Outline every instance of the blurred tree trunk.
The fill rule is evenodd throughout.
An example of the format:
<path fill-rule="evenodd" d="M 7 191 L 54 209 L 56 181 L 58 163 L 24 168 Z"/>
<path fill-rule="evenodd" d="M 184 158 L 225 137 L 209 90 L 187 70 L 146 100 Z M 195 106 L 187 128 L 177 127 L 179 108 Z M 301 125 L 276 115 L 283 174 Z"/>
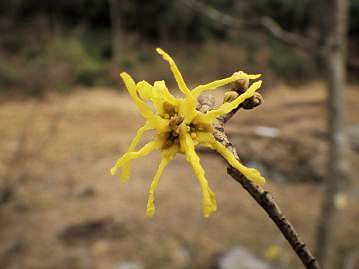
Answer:
<path fill-rule="evenodd" d="M 116 63 L 120 60 L 121 52 L 122 31 L 121 26 L 121 0 L 108 0 L 110 12 L 111 24 L 111 28 L 112 50 L 112 60 Z"/>
<path fill-rule="evenodd" d="M 325 69 L 327 87 L 328 91 L 328 116 L 329 150 L 328 174 L 321 214 L 319 222 L 317 242 L 317 256 L 323 268 L 328 269 L 333 267 L 335 260 L 335 245 L 335 223 L 336 207 L 335 200 L 338 193 L 339 183 L 346 179 L 348 175 L 348 142 L 345 134 L 344 117 L 344 96 L 346 84 L 346 58 L 347 36 L 348 10 L 348 0 L 326 0 L 322 2 L 326 10 L 324 13 L 326 24 L 324 43 L 323 61 Z"/>

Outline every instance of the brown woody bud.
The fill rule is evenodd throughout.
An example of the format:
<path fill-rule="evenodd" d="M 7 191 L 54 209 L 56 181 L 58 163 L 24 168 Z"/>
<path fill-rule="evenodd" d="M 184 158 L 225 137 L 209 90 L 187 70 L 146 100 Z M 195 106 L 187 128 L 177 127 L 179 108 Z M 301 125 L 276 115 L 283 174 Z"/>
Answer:
<path fill-rule="evenodd" d="M 243 93 L 247 88 L 248 90 L 249 84 L 249 79 L 240 79 L 238 80 L 233 82 L 231 88 L 233 89 L 231 90 L 238 91 L 239 93 Z M 245 72 L 239 71 L 237 73 L 236 71 L 233 75 L 243 74 L 247 74 Z"/>
<path fill-rule="evenodd" d="M 224 98 L 223 102 L 230 102 L 236 99 L 239 95 L 236 91 L 228 91 L 224 93 Z"/>
<path fill-rule="evenodd" d="M 263 98 L 260 94 L 256 92 L 253 97 L 250 98 L 245 100 L 241 105 L 242 108 L 245 109 L 252 109 L 262 104 L 263 102 Z"/>

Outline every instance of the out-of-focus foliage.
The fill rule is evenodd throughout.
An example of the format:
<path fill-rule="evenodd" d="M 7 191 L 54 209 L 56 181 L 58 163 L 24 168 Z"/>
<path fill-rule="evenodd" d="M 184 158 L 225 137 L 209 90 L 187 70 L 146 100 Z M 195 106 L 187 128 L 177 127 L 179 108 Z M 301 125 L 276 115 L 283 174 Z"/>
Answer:
<path fill-rule="evenodd" d="M 131 68 L 135 64 L 132 59 L 136 59 L 144 66 L 153 66 L 153 60 L 148 53 L 141 50 L 142 44 L 165 43 L 172 44 L 178 52 L 192 46 L 205 48 L 207 43 L 224 42 L 237 46 L 246 56 L 246 62 L 241 58 L 240 65 L 253 66 L 262 70 L 268 68 L 272 74 L 285 80 L 293 82 L 306 78 L 310 79 L 318 73 L 315 56 L 302 53 L 274 38 L 262 27 L 258 26 L 258 19 L 264 16 L 269 16 L 278 22 L 285 30 L 302 34 L 320 40 L 320 29 L 324 0 L 257 0 L 247 1 L 225 0 L 200 0 L 205 4 L 246 22 L 243 26 L 229 27 L 190 8 L 180 0 L 158 0 L 154 1 L 136 0 L 118 0 L 119 6 L 118 16 L 123 37 L 122 57 L 114 68 Z M 0 0 L 0 83 L 1 89 L 14 87 L 30 89 L 30 92 L 40 92 L 45 88 L 65 88 L 75 84 L 93 85 L 114 83 L 110 61 L 112 54 L 110 0 L 67 0 L 61 1 L 49 0 L 37 1 L 15 0 Z M 350 24 L 349 53 L 359 54 L 359 19 L 356 15 L 359 11 L 359 0 L 352 0 L 350 8 Z M 349 72 L 353 71 L 358 64 L 350 54 Z M 128 48 L 139 51 L 138 55 L 128 57 L 131 52 Z M 226 68 L 224 63 L 220 72 Z"/>
<path fill-rule="evenodd" d="M 350 26 L 349 31 L 351 35 L 356 37 L 357 41 L 359 37 L 359 15 L 358 17 L 359 11 L 359 0 L 351 0 L 350 13 Z"/>
<path fill-rule="evenodd" d="M 2 91 L 7 91 L 12 88 L 25 88 L 28 94 L 39 96 L 43 94 L 45 90 L 49 89 L 60 90 L 67 90 L 68 88 L 77 84 L 89 86 L 111 84 L 111 79 L 107 73 L 108 66 L 109 44 L 107 36 L 101 32 L 89 31 L 80 28 L 68 33 L 61 31 L 55 34 L 51 34 L 39 32 L 35 37 L 32 32 L 24 31 L 17 32 L 16 35 L 9 35 L 1 44 L 3 49 L 7 50 L 8 54 L 4 56 L 0 54 L 5 60 L 0 62 L 0 84 Z"/>
<path fill-rule="evenodd" d="M 201 40 L 211 37 L 219 37 L 223 38 L 229 29 L 222 28 L 221 30 L 207 18 L 187 8 L 181 1 L 173 0 L 158 0 L 154 1 L 134 0 L 130 1 L 124 0 L 118 0 L 121 8 L 121 19 L 124 29 L 130 31 L 136 31 L 151 39 L 170 38 L 176 40 Z M 18 23 L 27 22 L 37 15 L 46 13 L 51 19 L 69 26 L 85 23 L 95 28 L 109 27 L 111 24 L 108 0 L 72 0 L 58 1 L 52 0 L 36 1 L 16 0 L 2 1 L 0 3 L 0 16 L 9 18 Z M 278 21 L 285 29 L 293 31 L 313 33 L 313 28 L 320 23 L 322 11 L 322 0 L 304 0 L 300 1 L 292 0 L 258 0 L 246 1 L 224 0 L 200 0 L 205 3 L 235 17 L 252 20 L 262 16 L 269 16 Z M 350 0 L 350 7 L 351 12 L 350 21 L 350 34 L 357 36 L 359 25 L 357 14 L 359 10 L 359 0 Z"/>

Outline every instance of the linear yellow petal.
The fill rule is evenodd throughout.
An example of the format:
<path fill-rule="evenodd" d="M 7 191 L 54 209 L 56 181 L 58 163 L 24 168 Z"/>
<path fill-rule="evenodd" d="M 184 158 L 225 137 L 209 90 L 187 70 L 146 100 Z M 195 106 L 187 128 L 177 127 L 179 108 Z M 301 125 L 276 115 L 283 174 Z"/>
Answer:
<path fill-rule="evenodd" d="M 127 73 L 123 72 L 120 74 L 132 98 L 139 109 L 141 113 L 141 115 L 149 121 L 153 127 L 154 128 L 159 131 L 164 131 L 168 129 L 168 121 L 153 113 L 153 112 L 144 101 L 139 98 L 137 94 L 136 85 L 134 81 L 131 76 Z"/>
<path fill-rule="evenodd" d="M 142 99 L 152 101 L 153 104 L 159 114 L 162 114 L 163 112 L 163 103 L 164 99 L 163 97 L 156 94 L 154 87 L 152 85 L 145 81 L 141 81 L 136 84 L 137 90 L 139 93 Z"/>
<path fill-rule="evenodd" d="M 145 100 L 152 100 L 153 96 L 153 86 L 146 81 L 143 80 L 139 82 L 136 85 L 137 90 L 141 98 Z"/>
<path fill-rule="evenodd" d="M 261 175 L 259 171 L 254 168 L 249 168 L 240 163 L 234 156 L 232 152 L 225 147 L 224 145 L 217 141 L 214 141 L 212 145 L 214 149 L 216 149 L 227 161 L 231 166 L 235 168 L 244 175 L 247 179 L 252 181 L 257 184 L 264 184 L 265 182 L 265 178 Z"/>
<path fill-rule="evenodd" d="M 207 124 L 212 124 L 213 122 L 218 116 L 229 113 L 231 111 L 236 108 L 247 99 L 253 96 L 256 90 L 257 90 L 261 87 L 262 81 L 258 81 L 253 83 L 252 84 L 243 94 L 239 95 L 236 99 L 231 102 L 226 102 L 217 108 L 208 112 L 205 114 L 200 115 L 198 120 L 199 122 L 203 122 Z"/>
<path fill-rule="evenodd" d="M 217 204 L 214 192 L 212 190 L 208 184 L 208 190 L 210 197 L 212 205 L 212 209 L 211 209 L 212 211 L 208 214 L 212 214 L 210 213 L 217 211 Z"/>
<path fill-rule="evenodd" d="M 165 83 L 165 81 L 161 80 L 163 81 L 155 81 L 154 84 L 154 95 L 156 95 L 160 96 L 173 105 L 177 105 L 177 100 L 169 91 Z"/>
<path fill-rule="evenodd" d="M 190 91 L 187 86 L 177 66 L 175 62 L 170 55 L 169 56 L 166 52 L 159 48 L 156 49 L 156 50 L 158 54 L 160 54 L 163 58 L 165 60 L 169 63 L 170 67 L 171 70 L 174 76 L 180 90 L 186 95 L 190 94 Z"/>
<path fill-rule="evenodd" d="M 152 129 L 149 125 L 148 121 L 145 125 L 138 129 L 135 136 L 131 142 L 131 143 L 127 151 L 130 152 L 134 151 L 136 147 L 140 141 L 145 131 Z M 131 165 L 129 160 L 125 165 L 124 164 L 120 173 L 120 177 L 123 181 L 127 181 L 129 179 L 130 175 Z"/>
<path fill-rule="evenodd" d="M 229 150 L 222 144 L 215 139 L 213 135 L 209 133 L 199 132 L 197 134 L 197 138 L 200 144 L 202 145 L 216 150 L 227 160 L 230 165 L 237 169 L 250 180 L 251 180 L 258 184 L 262 184 L 266 182 L 264 177 L 260 175 L 259 171 L 253 168 L 248 168 L 242 164 L 234 157 L 233 153 Z"/>
<path fill-rule="evenodd" d="M 158 47 L 156 50 L 169 64 L 172 72 L 174 76 L 180 90 L 185 94 L 185 98 L 181 105 L 180 106 L 180 115 L 184 117 L 185 124 L 186 123 L 188 123 L 192 121 L 192 120 L 195 116 L 195 112 L 197 101 L 196 99 L 188 88 L 175 62 L 168 54 Z"/>
<path fill-rule="evenodd" d="M 147 104 L 138 97 L 136 89 L 136 85 L 134 81 L 131 76 L 127 73 L 126 72 L 122 72 L 120 75 L 123 80 L 130 95 L 134 101 L 136 105 L 139 109 L 143 117 L 147 118 L 148 119 L 152 118 L 154 115 L 154 114 Z"/>
<path fill-rule="evenodd" d="M 185 99 L 181 99 L 178 101 L 179 111 L 179 115 L 184 117 L 184 123 L 188 124 L 189 123 L 197 116 L 197 111 L 196 109 L 197 101 L 192 95 L 188 95 Z"/>
<path fill-rule="evenodd" d="M 197 87 L 192 90 L 192 94 L 197 97 L 198 96 L 204 91 L 209 90 L 213 90 L 228 84 L 235 81 L 242 79 L 256 79 L 260 77 L 262 75 L 260 74 L 253 75 L 245 74 L 236 74 L 238 75 L 233 75 L 230 77 L 224 79 L 216 80 L 207 84 L 197 86 Z"/>
<path fill-rule="evenodd" d="M 145 156 L 152 152 L 152 151 L 161 147 L 161 145 L 160 141 L 154 140 L 156 141 L 152 141 L 144 145 L 140 150 L 136 151 L 128 152 L 126 153 L 119 159 L 118 160 L 113 168 L 111 168 L 111 173 L 112 175 L 116 174 L 118 168 L 122 167 L 124 165 L 129 161 Z"/>
<path fill-rule="evenodd" d="M 197 132 L 196 134 L 199 144 L 209 148 L 213 149 L 213 148 L 212 144 L 216 141 L 213 135 L 214 134 L 212 134 L 208 132 Z"/>
<path fill-rule="evenodd" d="M 147 204 L 147 208 L 146 212 L 149 217 L 153 217 L 153 216 L 155 212 L 155 206 L 154 204 L 155 198 L 154 194 L 159 182 L 161 176 L 165 168 L 172 159 L 178 150 L 178 148 L 177 147 L 173 147 L 171 148 L 163 151 L 162 154 L 161 160 L 158 168 L 151 184 L 149 192 L 149 196 Z"/>
<path fill-rule="evenodd" d="M 209 217 L 211 213 L 215 212 L 217 207 L 214 194 L 211 190 L 208 183 L 207 179 L 205 177 L 205 173 L 200 162 L 200 159 L 195 151 L 193 142 L 191 136 L 186 132 L 186 137 L 183 139 L 185 144 L 184 149 L 185 147 L 186 160 L 191 166 L 200 184 L 202 193 L 203 213 L 203 217 Z"/>

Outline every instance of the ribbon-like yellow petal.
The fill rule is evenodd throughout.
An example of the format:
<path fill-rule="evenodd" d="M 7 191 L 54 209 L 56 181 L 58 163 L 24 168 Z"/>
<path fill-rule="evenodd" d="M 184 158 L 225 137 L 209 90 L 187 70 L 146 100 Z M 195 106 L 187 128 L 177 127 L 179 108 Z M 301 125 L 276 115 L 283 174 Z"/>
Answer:
<path fill-rule="evenodd" d="M 179 88 L 184 95 L 185 95 L 185 99 L 181 100 L 180 104 L 179 105 L 179 114 L 184 117 L 184 122 L 187 123 L 191 122 L 196 115 L 195 110 L 197 102 L 196 98 L 194 97 L 189 89 L 186 84 L 174 60 L 165 52 L 162 49 L 158 48 L 155 50 L 169 63 L 170 67 L 171 70 L 174 76 Z"/>
<path fill-rule="evenodd" d="M 255 183 L 260 185 L 265 183 L 265 178 L 261 175 L 259 171 L 254 168 L 249 168 L 240 163 L 234 156 L 232 152 L 224 146 L 224 145 L 217 141 L 214 141 L 212 144 L 213 148 L 217 150 L 227 161 L 231 166 L 235 168 L 243 174 L 247 179 L 252 181 Z"/>
<path fill-rule="evenodd" d="M 145 118 L 151 123 L 152 127 L 158 130 L 159 131 L 166 131 L 168 128 L 168 121 L 164 119 L 157 115 L 155 115 L 145 102 L 138 97 L 135 83 L 131 76 L 127 73 L 123 72 L 120 74 L 132 98 L 139 109 L 141 113 L 141 115 Z"/>
<path fill-rule="evenodd" d="M 138 129 L 135 136 L 131 142 L 131 143 L 127 151 L 127 152 L 131 152 L 135 150 L 136 147 L 140 141 L 145 131 L 152 129 L 149 125 L 148 121 L 145 125 Z M 130 176 L 131 165 L 129 160 L 126 164 L 124 164 L 120 173 L 120 178 L 124 181 L 128 181 L 128 180 Z"/>
<path fill-rule="evenodd" d="M 191 94 L 191 93 L 186 84 L 175 62 L 170 55 L 169 56 L 166 52 L 159 48 L 156 49 L 156 50 L 158 54 L 160 54 L 163 58 L 165 60 L 169 63 L 170 67 L 171 70 L 174 76 L 180 90 L 186 95 Z"/>
<path fill-rule="evenodd" d="M 232 152 L 214 138 L 213 134 L 207 133 L 197 133 L 197 138 L 200 144 L 209 148 L 214 149 L 220 153 L 230 165 L 240 171 L 247 178 L 252 181 L 258 184 L 262 184 L 265 183 L 265 177 L 261 176 L 259 171 L 253 168 L 248 168 L 239 162 L 234 156 Z"/>
<path fill-rule="evenodd" d="M 192 90 L 192 94 L 196 97 L 197 97 L 204 91 L 209 90 L 213 90 L 228 84 L 237 80 L 244 79 L 256 79 L 260 77 L 262 75 L 260 74 L 252 75 L 246 74 L 242 73 L 244 74 L 239 74 L 233 75 L 230 77 L 224 79 L 216 80 L 207 84 L 198 86 Z"/>
<path fill-rule="evenodd" d="M 136 84 L 137 90 L 141 98 L 145 100 L 152 100 L 153 96 L 153 86 L 146 81 L 144 79 Z"/>
<path fill-rule="evenodd" d="M 155 90 L 153 86 L 147 82 L 145 81 L 141 81 L 136 84 L 137 90 L 139 93 L 142 99 L 152 101 L 153 104 L 157 112 L 161 115 L 163 112 L 163 106 L 164 98 L 155 93 Z"/>
<path fill-rule="evenodd" d="M 185 136 L 181 137 L 181 144 L 184 144 L 185 153 L 187 162 L 191 165 L 194 172 L 200 184 L 202 193 L 203 213 L 203 217 L 209 217 L 211 213 L 215 212 L 217 208 L 215 197 L 209 186 L 207 179 L 205 177 L 205 173 L 203 168 L 200 162 L 200 159 L 195 151 L 193 142 L 191 136 L 187 133 L 185 133 Z"/>
<path fill-rule="evenodd" d="M 191 122 L 197 115 L 196 104 L 197 106 L 197 101 L 192 95 L 188 95 L 185 99 L 181 99 L 178 101 L 179 105 L 179 115 L 183 117 L 184 119 L 184 123 L 187 124 Z"/>
<path fill-rule="evenodd" d="M 209 148 L 213 149 L 213 148 L 212 144 L 216 141 L 212 133 L 206 132 L 197 132 L 196 134 L 199 144 Z"/>
<path fill-rule="evenodd" d="M 198 114 L 198 119 L 195 119 L 201 122 L 209 124 L 212 124 L 213 122 L 218 116 L 229 113 L 231 111 L 236 108 L 247 99 L 253 96 L 256 90 L 257 90 L 261 87 L 262 81 L 258 81 L 253 83 L 252 84 L 243 94 L 239 95 L 236 99 L 231 102 L 226 102 L 217 108 L 208 112 L 205 114 Z"/>
<path fill-rule="evenodd" d="M 154 92 L 153 92 L 155 96 L 161 97 L 168 102 L 173 105 L 177 105 L 177 100 L 169 91 L 165 83 L 165 81 L 161 80 L 163 81 L 155 81 L 153 86 L 154 88 Z"/>
<path fill-rule="evenodd" d="M 164 151 L 163 150 L 161 160 L 158 168 L 151 184 L 149 192 L 149 196 L 147 204 L 147 209 L 146 211 L 148 216 L 151 217 L 154 215 L 155 211 L 155 206 L 154 204 L 155 198 L 154 194 L 159 182 L 161 176 L 165 168 L 172 159 L 174 156 L 178 151 L 178 147 L 174 146 Z"/>
<path fill-rule="evenodd" d="M 153 150 L 158 149 L 162 146 L 162 143 L 160 141 L 156 140 L 154 141 L 152 141 L 143 146 L 140 150 L 133 152 L 128 152 L 126 153 L 119 159 L 118 160 L 113 168 L 111 168 L 111 173 L 112 175 L 116 174 L 118 168 L 122 167 L 124 165 L 128 162 L 134 159 L 136 159 L 147 155 L 153 151 Z"/>
<path fill-rule="evenodd" d="M 130 95 L 134 101 L 136 105 L 139 109 L 141 113 L 141 114 L 144 118 L 151 119 L 154 117 L 154 113 L 152 111 L 145 102 L 141 100 L 138 96 L 136 92 L 136 85 L 134 81 L 131 76 L 127 73 L 126 72 L 122 72 L 120 75 L 123 80 Z"/>

